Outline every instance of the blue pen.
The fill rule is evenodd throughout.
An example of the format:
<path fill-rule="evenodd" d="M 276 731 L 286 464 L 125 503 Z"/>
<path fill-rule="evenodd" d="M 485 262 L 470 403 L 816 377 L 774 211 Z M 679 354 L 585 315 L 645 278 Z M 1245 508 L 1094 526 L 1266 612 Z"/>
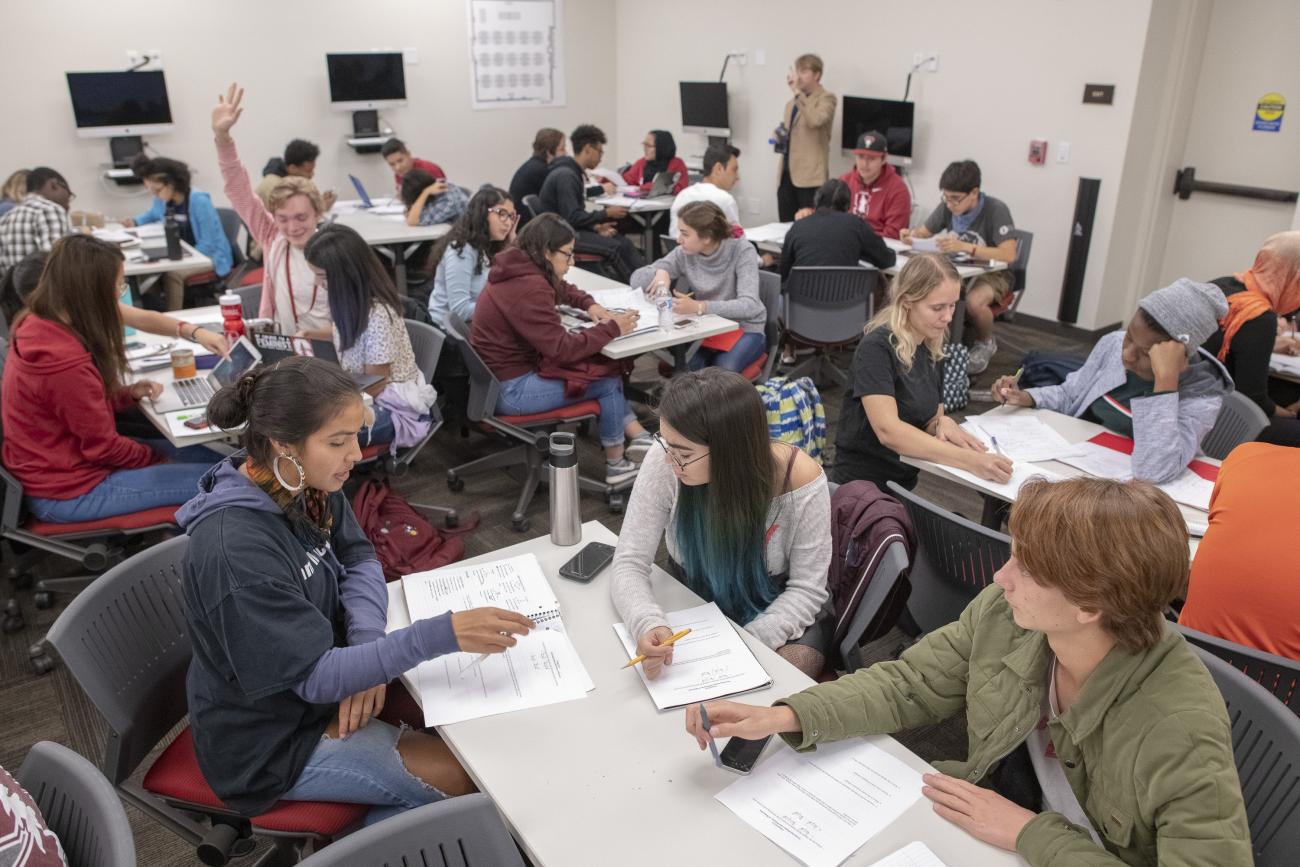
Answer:
<path fill-rule="evenodd" d="M 997 440 L 996 436 L 991 436 L 990 439 L 995 451 L 999 456 L 1006 457 L 1000 448 Z"/>
<path fill-rule="evenodd" d="M 703 726 L 706 731 L 711 730 L 711 725 L 703 702 L 699 706 L 700 719 Z M 710 737 L 708 744 L 716 766 L 721 766 L 718 752 L 715 741 Z"/>

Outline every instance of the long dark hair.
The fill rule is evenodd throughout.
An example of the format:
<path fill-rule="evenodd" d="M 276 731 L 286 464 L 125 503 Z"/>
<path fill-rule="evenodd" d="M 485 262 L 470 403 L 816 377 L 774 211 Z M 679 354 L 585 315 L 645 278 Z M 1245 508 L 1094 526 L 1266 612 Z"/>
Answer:
<path fill-rule="evenodd" d="M 669 132 L 662 130 L 653 130 L 649 133 L 655 138 L 655 159 L 646 161 L 642 178 L 644 182 L 652 182 L 656 174 L 667 170 L 669 162 L 676 157 L 676 146 L 673 136 Z"/>
<path fill-rule="evenodd" d="M 25 307 L 28 296 L 32 293 L 38 283 L 48 257 L 47 252 L 38 250 L 26 256 L 10 269 L 0 281 L 0 309 L 6 322 L 12 324 L 20 311 Z"/>
<path fill-rule="evenodd" d="M 403 177 L 400 188 L 400 196 L 404 205 L 408 209 L 413 205 L 425 188 L 435 183 L 437 179 L 427 171 L 420 169 L 413 169 Z"/>
<path fill-rule="evenodd" d="M 557 304 L 562 300 L 561 291 L 563 282 L 557 275 L 548 257 L 576 239 L 574 231 L 566 221 L 554 213 L 544 213 L 531 220 L 517 236 L 516 245 L 542 272 L 554 290 Z"/>
<path fill-rule="evenodd" d="M 222 388 L 209 401 L 206 412 L 208 420 L 224 431 L 247 425 L 240 437 L 241 444 L 254 464 L 261 467 L 271 467 L 277 455 L 272 440 L 298 447 L 352 401 L 362 400 L 354 379 L 337 365 L 310 356 L 293 356 L 270 366 L 260 366 L 245 374 L 233 384 Z M 285 513 L 293 526 L 320 534 L 306 514 L 299 499 Z"/>
<path fill-rule="evenodd" d="M 765 557 L 766 519 L 773 498 L 778 461 L 773 457 L 764 404 L 752 384 L 739 374 L 716 367 L 672 378 L 662 394 L 659 415 L 684 437 L 709 449 L 709 483 L 696 485 L 679 484 L 676 521 L 676 541 L 684 571 L 693 589 L 716 601 L 726 614 L 744 625 L 768 607 L 779 593 L 768 571 Z"/>
<path fill-rule="evenodd" d="M 436 264 L 440 262 L 448 246 L 458 253 L 468 247 L 477 253 L 473 274 L 477 275 L 490 265 L 494 256 L 507 245 L 505 241 L 495 241 L 491 238 L 489 216 L 491 209 L 510 199 L 508 192 L 494 186 L 484 185 L 469 200 L 466 211 L 454 223 L 449 233 L 434 246 L 429 260 Z"/>
<path fill-rule="evenodd" d="M 304 249 L 304 255 L 308 263 L 324 271 L 330 311 L 339 335 L 339 350 L 349 350 L 368 326 L 375 304 L 387 305 L 400 318 L 403 311 L 403 304 L 394 286 L 373 251 L 353 228 L 332 222 L 321 228 L 308 242 Z"/>
<path fill-rule="evenodd" d="M 19 315 L 14 327 L 29 313 L 46 320 L 65 324 L 76 333 L 89 352 L 103 382 L 106 395 L 111 396 L 120 388 L 126 368 L 124 330 L 118 306 L 120 285 L 118 275 L 125 257 L 116 246 L 87 235 L 73 234 L 57 239 L 50 250 L 38 283 L 27 299 L 27 311 Z"/>

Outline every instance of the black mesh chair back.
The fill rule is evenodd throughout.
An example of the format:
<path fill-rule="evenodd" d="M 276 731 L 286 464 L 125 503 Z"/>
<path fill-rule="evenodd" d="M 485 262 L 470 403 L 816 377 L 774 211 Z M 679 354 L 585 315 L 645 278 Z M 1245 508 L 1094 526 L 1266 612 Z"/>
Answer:
<path fill-rule="evenodd" d="M 448 311 L 446 321 L 449 331 L 458 338 L 462 357 L 469 372 L 470 380 L 470 393 L 467 408 L 467 416 L 471 421 L 480 422 L 495 415 L 495 410 L 500 388 L 499 381 L 471 345 L 469 341 L 470 327 L 454 312 Z"/>
<path fill-rule="evenodd" d="M 1237 446 L 1243 443 L 1254 441 L 1269 423 L 1269 419 L 1255 402 L 1241 392 L 1233 391 L 1224 397 L 1214 425 L 1203 441 L 1201 447 L 1205 455 L 1222 461 Z"/>
<path fill-rule="evenodd" d="M 532 194 L 522 197 L 522 203 L 528 212 L 527 219 L 531 219 L 545 212 L 542 202 L 538 194 Z"/>
<path fill-rule="evenodd" d="M 48 826 L 58 839 L 71 867 L 135 867 L 137 862 L 132 833 L 124 808 L 114 788 L 94 764 L 75 752 L 59 744 L 43 741 L 34 745 L 15 775 L 15 779 L 28 791 Z"/>
<path fill-rule="evenodd" d="M 874 311 L 874 294 L 880 275 L 878 270 L 862 267 L 810 267 L 793 267 L 784 287 L 785 303 L 784 315 L 786 330 L 799 341 L 815 345 L 839 345 L 857 340 Z"/>
<path fill-rule="evenodd" d="M 1295 714 L 1300 717 L 1300 662 L 1242 645 L 1179 625 L 1178 629 L 1188 641 L 1201 650 L 1208 652 L 1221 659 L 1259 684 L 1271 693 Z"/>
<path fill-rule="evenodd" d="M 446 336 L 441 330 L 430 324 L 406 318 L 404 321 L 411 344 L 417 367 L 423 375 L 426 382 L 432 382 L 433 378 Z"/>

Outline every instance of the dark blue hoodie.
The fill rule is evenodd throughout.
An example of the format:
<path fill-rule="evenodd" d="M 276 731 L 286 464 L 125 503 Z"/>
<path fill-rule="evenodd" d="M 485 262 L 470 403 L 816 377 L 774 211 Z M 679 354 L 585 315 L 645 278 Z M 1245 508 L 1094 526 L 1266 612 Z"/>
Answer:
<path fill-rule="evenodd" d="M 384 635 L 388 594 L 376 555 L 341 491 L 331 495 L 332 531 L 315 539 L 294 528 L 271 498 L 238 470 L 242 452 L 214 466 L 200 481 L 200 493 L 177 512 L 177 520 L 190 537 L 184 572 L 185 611 L 194 652 L 186 680 L 190 719 L 199 766 L 212 789 L 229 807 L 249 817 L 266 811 L 296 780 L 344 697 L 390 681 L 424 660 L 459 650 L 448 613 Z"/>

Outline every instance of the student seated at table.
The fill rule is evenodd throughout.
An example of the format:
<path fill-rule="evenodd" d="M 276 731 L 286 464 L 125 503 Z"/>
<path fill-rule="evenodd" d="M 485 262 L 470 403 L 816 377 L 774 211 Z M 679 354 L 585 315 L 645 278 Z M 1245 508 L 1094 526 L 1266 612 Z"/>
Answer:
<path fill-rule="evenodd" d="M 55 242 L 37 286 L 13 324 L 0 396 L 3 406 L 3 464 L 23 485 L 28 509 L 37 520 L 61 523 L 92 521 L 162 506 L 180 505 L 194 495 L 199 478 L 217 456 L 202 446 L 177 450 L 161 438 L 143 443 L 117 434 L 115 412 L 162 394 L 162 384 L 144 378 L 126 386 L 125 340 L 118 302 L 125 289 L 123 255 L 115 246 L 86 235 L 73 234 Z"/>
<path fill-rule="evenodd" d="M 673 313 L 688 315 L 714 314 L 737 322 L 739 332 L 706 339 L 690 361 L 690 369 L 717 366 L 737 372 L 742 371 L 762 355 L 767 314 L 759 292 L 758 258 L 750 242 L 732 237 L 728 219 L 717 206 L 707 202 L 695 202 L 682 209 L 678 216 L 678 245 L 664 257 L 634 272 L 629 283 L 653 296 L 668 295 L 672 281 L 679 281 L 673 293 Z"/>
<path fill-rule="evenodd" d="M 282 157 L 273 157 L 267 162 L 262 171 L 262 179 L 257 186 L 256 193 L 262 199 L 268 210 L 273 211 L 271 192 L 287 178 L 300 178 L 306 181 L 313 181 L 316 163 L 320 153 L 319 146 L 303 139 L 293 139 L 287 144 Z M 334 206 L 335 193 L 331 190 L 321 194 L 325 212 Z"/>
<path fill-rule="evenodd" d="M 952 162 L 940 176 L 941 201 L 922 226 L 900 232 L 900 239 L 911 244 L 911 239 L 936 237 L 940 251 L 946 254 L 964 253 L 974 258 L 1010 263 L 1016 257 L 1016 240 L 1011 234 L 1015 229 L 1009 209 L 1005 203 L 982 192 L 980 168 L 973 160 Z M 1010 275 L 1004 269 L 980 275 L 968 285 L 965 297 L 966 313 L 976 340 L 970 349 L 968 371 L 972 374 L 983 373 L 998 348 L 993 334 L 994 306 L 1002 301 L 1011 289 Z"/>
<path fill-rule="evenodd" d="M 685 188 L 675 197 L 670 210 L 669 236 L 676 238 L 678 216 L 682 208 L 689 204 L 702 201 L 709 202 L 720 208 L 733 228 L 733 234 L 740 230 L 740 218 L 738 205 L 731 191 L 739 179 L 738 161 L 741 151 L 733 145 L 712 144 L 707 147 L 703 157 L 703 175 L 700 181 Z"/>
<path fill-rule="evenodd" d="M 633 489 L 613 562 L 611 599 L 646 660 L 642 665 L 647 678 L 658 678 L 664 664 L 671 664 L 673 649 L 661 643 L 673 633 L 651 587 L 650 575 L 661 540 L 667 545 L 669 574 L 706 600 L 717 602 L 724 614 L 813 678 L 822 670 L 834 623 L 826 578 L 831 556 L 830 498 L 826 478 L 818 463 L 795 446 L 770 440 L 763 403 L 751 383 L 733 372 L 713 368 L 674 377 L 665 388 L 659 408 L 661 426 L 655 439 L 665 452 L 659 457 L 647 456 Z"/>
<path fill-rule="evenodd" d="M 466 210 L 434 249 L 432 258 L 438 262 L 428 306 L 430 318 L 440 328 L 444 328 L 447 311 L 455 312 L 466 324 L 472 320 L 475 304 L 488 280 L 488 271 L 496 255 L 514 241 L 519 216 L 514 203 L 507 192 L 496 187 L 484 186 L 471 197 Z"/>
<path fill-rule="evenodd" d="M 439 737 L 374 720 L 385 704 L 386 684 L 423 661 L 456 652 L 499 652 L 516 643 L 513 635 L 527 633 L 533 624 L 520 614 L 490 607 L 449 612 L 385 634 L 388 598 L 380 563 L 341 490 L 361 454 L 358 439 L 367 412 L 350 376 L 333 364 L 311 357 L 294 357 L 253 371 L 218 392 L 208 405 L 209 420 L 227 430 L 245 424 L 243 450 L 217 464 L 203 478 L 198 493 L 177 515 L 189 538 L 184 567 L 185 615 L 193 652 L 186 683 L 189 717 L 199 766 L 208 784 L 228 807 L 246 816 L 265 812 L 276 800 L 335 801 L 373 805 L 367 824 L 417 806 L 475 790 L 467 774 Z"/>
<path fill-rule="evenodd" d="M 651 445 L 650 438 L 624 399 L 621 364 L 598 354 L 612 340 L 635 329 L 636 312 L 613 314 L 563 278 L 571 266 L 576 235 L 570 226 L 554 214 L 544 214 L 531 221 L 519 235 L 514 246 L 498 254 L 489 272 L 487 284 L 475 307 L 469 342 L 501 383 L 496 410 L 506 416 L 542 413 L 585 400 L 595 400 L 600 404 L 599 434 L 606 458 L 606 482 L 613 484 L 634 478 L 639 467 L 628 457 L 642 458 Z M 562 304 L 584 310 L 597 324 L 570 334 L 563 324 L 555 305 Z M 632 440 L 625 451 L 625 436 Z"/>
<path fill-rule="evenodd" d="M 922 790 L 937 813 L 984 842 L 1017 853 L 1030 865 L 1209 865 L 1231 867 L 1254 864 L 1224 699 L 1195 652 L 1161 615 L 1183 587 L 1188 566 L 1187 528 L 1174 501 L 1149 484 L 1078 477 L 1054 483 L 1033 479 L 1022 488 L 1010 512 L 1011 558 L 957 620 L 923 637 L 897 660 L 881 662 L 830 683 L 816 685 L 763 708 L 724 700 L 705 704 L 712 728 L 704 732 L 697 705 L 688 706 L 685 726 L 702 750 L 710 738 L 780 735 L 798 751 L 841 740 L 916 728 L 965 712 L 968 744 L 964 760 L 937 761 Z"/>
<path fill-rule="evenodd" d="M 594 211 L 587 210 L 585 171 L 599 167 L 607 137 L 599 128 L 589 124 L 577 126 L 570 137 L 573 156 L 558 156 L 550 165 L 539 196 L 544 212 L 557 214 L 577 232 L 577 251 L 599 255 L 605 258 L 617 273 L 620 281 L 627 282 L 633 271 L 645 264 L 643 258 L 627 238 L 617 233 L 615 222 L 629 214 L 628 208 L 610 205 Z"/>
<path fill-rule="evenodd" d="M 0 217 L 17 206 L 27 193 L 26 180 L 28 173 L 28 169 L 19 169 L 11 174 L 0 187 Z"/>
<path fill-rule="evenodd" d="M 899 238 L 901 232 L 908 228 L 912 205 L 911 194 L 906 183 L 887 161 L 887 141 L 882 133 L 871 131 L 859 136 L 854 150 L 855 166 L 839 178 L 849 186 L 851 201 L 850 213 L 866 221 L 877 235 L 888 238 Z"/>
<path fill-rule="evenodd" d="M 311 337 L 333 340 L 342 368 L 349 373 L 377 375 L 384 377 L 366 390 L 374 397 L 374 421 L 363 434 L 362 445 L 392 443 L 395 448 L 412 446 L 427 434 L 431 423 L 430 410 L 437 396 L 417 366 L 404 318 L 402 300 L 375 253 L 354 229 L 340 224 L 327 224 L 311 238 L 304 251 L 307 262 L 327 288 L 333 321 L 331 331 Z"/>
<path fill-rule="evenodd" d="M 224 333 L 199 325 L 195 325 L 159 312 L 138 308 L 119 300 L 117 307 L 124 326 L 148 333 L 185 340 L 199 344 L 216 355 L 224 355 L 228 348 Z M 29 255 L 8 271 L 0 282 L 0 310 L 6 323 L 14 323 L 17 316 L 38 284 L 48 258 L 48 253 L 39 251 Z"/>
<path fill-rule="evenodd" d="M 1280 232 L 1268 238 L 1258 252 L 1252 267 L 1246 271 L 1212 281 L 1225 295 L 1229 308 L 1218 329 L 1205 343 L 1204 348 L 1225 364 L 1238 390 L 1253 400 L 1270 419 L 1270 424 L 1260 436 L 1260 440 L 1291 446 L 1300 446 L 1300 422 L 1296 418 L 1300 402 L 1287 406 L 1276 403 L 1269 393 L 1269 369 L 1271 355 L 1274 351 L 1294 354 L 1293 339 L 1279 334 L 1279 323 L 1300 309 L 1300 231 Z"/>
<path fill-rule="evenodd" d="M 164 157 L 150 158 L 142 154 L 133 162 L 132 169 L 154 197 L 148 210 L 121 222 L 127 227 L 147 225 L 171 218 L 176 221 L 182 239 L 212 261 L 212 271 L 219 277 L 225 277 L 233 267 L 231 246 L 209 193 L 191 188 L 191 171 L 185 163 Z M 176 311 L 184 306 L 185 277 L 193 272 L 169 271 L 162 276 L 167 308 Z"/>
<path fill-rule="evenodd" d="M 253 192 L 246 169 L 240 161 L 230 130 L 242 114 L 243 90 L 232 84 L 211 114 L 219 165 L 227 197 L 254 239 L 262 247 L 264 259 L 264 277 L 258 318 L 270 318 L 282 334 L 328 331 L 332 326 L 327 296 L 303 254 L 303 250 L 328 208 L 314 184 L 304 176 L 286 176 L 271 186 L 265 197 L 266 205 Z"/>
<path fill-rule="evenodd" d="M 0 273 L 5 272 L 31 253 L 50 250 L 55 241 L 71 232 L 68 212 L 73 195 L 66 181 L 60 173 L 48 167 L 38 167 L 28 172 L 26 180 L 26 193 L 20 202 L 0 218 Z"/>
<path fill-rule="evenodd" d="M 780 273 L 783 281 L 788 280 L 792 268 L 816 266 L 853 267 L 865 261 L 879 269 L 891 268 L 896 262 L 896 255 L 866 221 L 848 212 L 852 200 L 850 187 L 841 179 L 829 179 L 819 188 L 814 199 L 814 209 L 806 216 L 792 223 L 784 239 L 781 256 Z"/>
<path fill-rule="evenodd" d="M 1190 575 L 1187 598 L 1179 617 L 1180 624 L 1258 650 L 1300 661 L 1300 590 L 1295 563 L 1284 542 L 1294 530 L 1294 517 L 1300 507 L 1300 489 L 1290 481 L 1300 478 L 1300 451 L 1288 446 L 1249 442 L 1236 447 L 1222 463 L 1210 502 L 1208 529 L 1197 548 Z"/>
<path fill-rule="evenodd" d="M 854 354 L 850 387 L 845 391 L 837 435 L 833 479 L 838 483 L 868 479 L 883 488 L 889 480 L 912 489 L 920 471 L 902 460 L 903 456 L 960 468 L 989 481 L 1004 483 L 1010 479 L 1013 464 L 1005 457 L 987 452 L 983 444 L 944 412 L 942 386 L 943 342 L 960 293 L 957 271 L 946 257 L 931 252 L 911 256 L 890 286 L 890 301 L 868 324 Z"/>
<path fill-rule="evenodd" d="M 521 219 L 520 228 L 533 216 L 524 203 L 525 196 L 540 194 L 549 166 L 555 159 L 566 155 L 566 146 L 564 133 L 554 128 L 542 128 L 536 133 L 532 147 L 532 155 L 516 170 L 509 184 L 509 194 Z"/>
<path fill-rule="evenodd" d="M 407 208 L 406 221 L 409 226 L 428 226 L 453 222 L 465 213 L 469 197 L 460 187 L 438 178 L 421 169 L 413 169 L 405 175 L 400 188 L 400 195 L 403 205 Z"/>
<path fill-rule="evenodd" d="M 992 388 L 994 398 L 1011 405 L 1037 407 L 1087 419 L 1133 440 L 1132 465 L 1134 477 L 1159 484 L 1175 479 L 1198 452 L 1202 441 L 1215 424 L 1224 396 L 1234 389 L 1232 379 L 1221 363 L 1199 347 L 1213 334 L 1229 307 L 1219 287 L 1182 278 L 1142 299 L 1126 330 L 1106 334 L 1095 345 L 1082 368 L 1070 374 L 1061 385 L 1020 390 L 1011 376 L 1000 377 Z"/>
<path fill-rule="evenodd" d="M 402 140 L 395 138 L 389 138 L 381 148 L 381 154 L 394 173 L 396 190 L 400 193 L 401 188 L 404 177 L 414 169 L 418 169 L 427 173 L 437 180 L 445 180 L 446 176 L 441 167 L 430 161 L 413 157 L 407 146 Z"/>
<path fill-rule="evenodd" d="M 643 192 L 650 190 L 657 175 L 662 172 L 667 172 L 676 177 L 672 190 L 673 195 L 679 193 L 688 186 L 688 170 L 685 164 L 676 154 L 677 149 L 672 134 L 663 130 L 653 130 L 648 133 L 642 144 L 644 155 L 632 164 L 622 175 L 625 182 L 629 185 L 639 186 Z"/>

